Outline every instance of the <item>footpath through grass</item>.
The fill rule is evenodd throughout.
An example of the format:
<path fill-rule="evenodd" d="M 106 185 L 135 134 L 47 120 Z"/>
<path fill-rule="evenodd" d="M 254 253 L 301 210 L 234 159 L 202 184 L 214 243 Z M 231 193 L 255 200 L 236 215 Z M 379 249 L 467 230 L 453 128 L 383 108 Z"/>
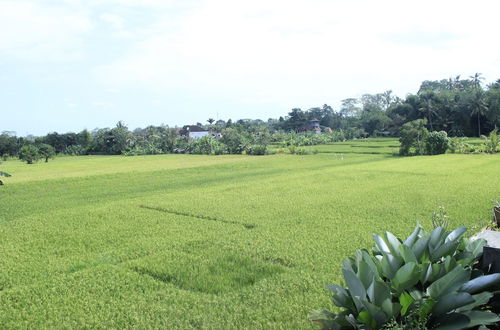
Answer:
<path fill-rule="evenodd" d="M 359 248 L 371 246 L 371 234 L 388 230 L 400 235 L 409 233 L 418 218 L 426 227 L 430 224 L 430 214 L 440 205 L 444 206 L 453 220 L 451 225 L 480 226 L 480 220 L 490 219 L 491 199 L 500 198 L 499 155 L 448 155 L 402 158 L 390 156 L 386 151 L 388 141 L 371 141 L 370 145 L 380 143 L 384 148 L 366 147 L 383 152 L 374 154 L 345 152 L 341 158 L 330 146 L 320 146 L 331 151 L 312 155 L 275 155 L 258 157 L 173 155 L 133 157 L 61 157 L 47 164 L 41 163 L 30 166 L 12 160 L 1 164 L 3 170 L 13 175 L 0 190 L 0 324 L 6 328 L 132 328 L 310 328 L 306 313 L 312 309 L 331 308 L 326 285 L 340 282 L 340 261 Z"/>

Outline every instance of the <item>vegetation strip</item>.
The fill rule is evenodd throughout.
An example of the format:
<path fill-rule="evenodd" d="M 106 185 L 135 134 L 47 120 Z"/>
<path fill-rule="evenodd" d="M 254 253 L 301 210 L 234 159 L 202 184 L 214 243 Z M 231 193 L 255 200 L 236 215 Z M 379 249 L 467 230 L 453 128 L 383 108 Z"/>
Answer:
<path fill-rule="evenodd" d="M 251 224 L 242 223 L 235 221 L 221 219 L 202 215 L 198 215 L 182 212 L 167 209 L 159 207 L 152 207 L 144 205 L 139 205 L 141 208 L 153 210 L 182 216 L 191 217 L 204 220 L 215 221 L 229 224 L 240 225 L 247 229 L 251 229 L 255 228 L 255 225 Z"/>

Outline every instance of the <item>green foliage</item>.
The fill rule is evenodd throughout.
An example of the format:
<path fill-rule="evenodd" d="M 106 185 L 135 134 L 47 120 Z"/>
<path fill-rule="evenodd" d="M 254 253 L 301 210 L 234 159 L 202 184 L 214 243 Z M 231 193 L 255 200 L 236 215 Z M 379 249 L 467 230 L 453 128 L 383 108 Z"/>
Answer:
<path fill-rule="evenodd" d="M 267 146 L 265 145 L 250 145 L 245 148 L 245 150 L 247 155 L 266 155 L 267 153 Z"/>
<path fill-rule="evenodd" d="M 321 153 L 304 157 L 282 154 L 260 157 L 241 155 L 205 156 L 177 154 L 132 157 L 108 156 L 61 157 L 46 166 L 27 166 L 19 161 L 1 163 L 0 169 L 13 175 L 0 192 L 1 269 L 0 274 L 0 322 L 3 328 L 15 329 L 24 327 L 49 328 L 105 328 L 306 329 L 312 326 L 305 316 L 312 307 L 329 308 L 331 302 L 322 284 L 342 282 L 341 267 L 333 267 L 357 249 L 371 246 L 370 234 L 389 230 L 399 236 L 410 229 L 412 219 L 431 213 L 436 204 L 445 205 L 450 214 L 450 227 L 462 223 L 471 228 L 482 217 L 490 216 L 491 198 L 498 199 L 498 163 L 500 155 L 447 155 L 443 157 L 393 158 L 390 153 L 398 146 L 397 139 L 366 139 L 303 147 L 309 150 L 318 149 Z M 226 221 L 217 221 L 144 209 L 140 205 L 152 206 Z M 431 226 L 430 217 L 425 217 L 425 226 Z M 255 225 L 252 230 L 237 223 Z"/>
<path fill-rule="evenodd" d="M 196 154 L 215 155 L 219 155 L 224 153 L 224 146 L 216 139 L 210 136 L 205 136 L 200 138 L 191 140 L 187 148 L 190 153 Z"/>
<path fill-rule="evenodd" d="M 449 140 L 445 131 L 433 131 L 428 134 L 425 138 L 424 143 L 425 154 L 430 155 L 444 154 L 448 150 Z"/>
<path fill-rule="evenodd" d="M 225 145 L 229 154 L 239 154 L 243 153 L 248 142 L 246 137 L 241 133 L 237 130 L 233 128 L 227 128 L 222 131 L 222 137 L 220 141 Z"/>
<path fill-rule="evenodd" d="M 26 161 L 27 164 L 32 164 L 40 159 L 39 149 L 36 147 L 32 145 L 24 145 L 19 151 L 19 155 L 18 155 L 20 160 Z"/>
<path fill-rule="evenodd" d="M 426 119 L 419 119 L 414 121 L 407 123 L 403 125 L 400 134 L 400 155 L 407 155 L 416 154 L 420 155 L 424 154 L 424 141 L 426 137 L 429 133 L 425 127 L 426 123 Z"/>
<path fill-rule="evenodd" d="M 496 153 L 497 151 L 498 146 L 499 142 L 498 133 L 498 129 L 494 129 L 494 130 L 490 132 L 489 137 L 485 144 L 486 144 L 486 148 L 487 152 L 492 153 Z"/>
<path fill-rule="evenodd" d="M 342 309 L 338 315 L 327 311 L 313 311 L 309 318 L 325 329 L 380 329 L 391 323 L 395 323 L 405 329 L 413 329 L 416 323 L 431 328 L 446 326 L 461 329 L 482 325 L 494 324 L 500 321 L 500 317 L 488 310 L 487 302 L 494 294 L 486 290 L 494 288 L 500 284 L 500 274 L 482 275 L 472 268 L 482 254 L 482 248 L 487 242 L 483 240 L 472 241 L 463 237 L 466 227 L 460 227 L 451 232 L 442 227 L 438 227 L 428 234 L 418 224 L 413 233 L 404 240 L 399 239 L 391 233 L 387 232 L 383 236 L 373 235 L 375 242 L 372 255 L 365 250 L 358 250 L 354 256 L 344 261 L 342 271 L 347 288 L 335 285 L 329 287 L 333 294 L 333 303 Z"/>
<path fill-rule="evenodd" d="M 54 158 L 56 154 L 55 148 L 53 146 L 46 144 L 42 143 L 37 146 L 40 157 L 45 159 L 45 162 L 48 162 L 48 160 Z"/>

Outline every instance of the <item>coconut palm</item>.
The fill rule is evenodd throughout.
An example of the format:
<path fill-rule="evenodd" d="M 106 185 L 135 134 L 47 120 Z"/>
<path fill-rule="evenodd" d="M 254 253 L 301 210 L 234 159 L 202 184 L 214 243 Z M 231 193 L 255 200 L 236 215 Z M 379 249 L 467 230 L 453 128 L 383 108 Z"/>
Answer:
<path fill-rule="evenodd" d="M 480 138 L 481 134 L 481 126 L 480 117 L 485 115 L 488 109 L 488 108 L 484 100 L 484 93 L 481 89 L 477 89 L 473 94 L 470 105 L 471 115 L 472 116 L 477 115 L 478 131 L 478 135 Z"/>
<path fill-rule="evenodd" d="M 423 93 L 420 97 L 423 102 L 422 107 L 419 108 L 419 111 L 423 112 L 427 117 L 430 126 L 430 130 L 433 131 L 432 117 L 438 115 L 437 110 L 435 106 L 435 94 L 432 92 Z"/>

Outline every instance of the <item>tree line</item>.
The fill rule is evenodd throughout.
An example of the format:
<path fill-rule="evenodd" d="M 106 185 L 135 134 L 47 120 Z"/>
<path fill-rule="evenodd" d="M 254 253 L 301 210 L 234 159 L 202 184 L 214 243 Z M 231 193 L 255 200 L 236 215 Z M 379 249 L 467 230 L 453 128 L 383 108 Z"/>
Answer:
<path fill-rule="evenodd" d="M 451 137 L 478 136 L 486 134 L 500 126 L 500 79 L 484 87 L 482 74 L 477 73 L 467 78 L 456 77 L 434 81 L 423 81 L 417 93 L 401 98 L 388 91 L 375 94 L 365 94 L 358 98 L 350 98 L 342 100 L 341 105 L 337 110 L 326 104 L 321 107 L 315 107 L 305 110 L 294 108 L 287 115 L 276 118 L 270 118 L 266 121 L 258 119 L 220 120 L 208 119 L 205 124 L 197 123 L 198 126 L 217 134 L 217 138 L 209 137 L 193 140 L 182 134 L 182 129 L 163 125 L 130 130 L 122 121 L 118 122 L 115 127 L 66 133 L 53 132 L 41 137 L 19 137 L 13 132 L 4 131 L 0 136 L 0 155 L 20 156 L 23 146 L 32 146 L 29 151 L 35 154 L 35 149 L 44 151 L 39 153 L 39 157 L 51 158 L 52 151 L 71 155 L 96 154 L 153 154 L 183 152 L 194 153 L 259 153 L 270 142 L 301 141 L 298 135 L 309 135 L 309 143 L 321 143 L 313 134 L 301 133 L 310 121 L 315 120 L 319 122 L 322 132 L 327 132 L 328 137 L 324 141 L 330 141 L 377 136 L 399 137 L 405 124 L 421 119 L 428 131 L 444 131 Z"/>

